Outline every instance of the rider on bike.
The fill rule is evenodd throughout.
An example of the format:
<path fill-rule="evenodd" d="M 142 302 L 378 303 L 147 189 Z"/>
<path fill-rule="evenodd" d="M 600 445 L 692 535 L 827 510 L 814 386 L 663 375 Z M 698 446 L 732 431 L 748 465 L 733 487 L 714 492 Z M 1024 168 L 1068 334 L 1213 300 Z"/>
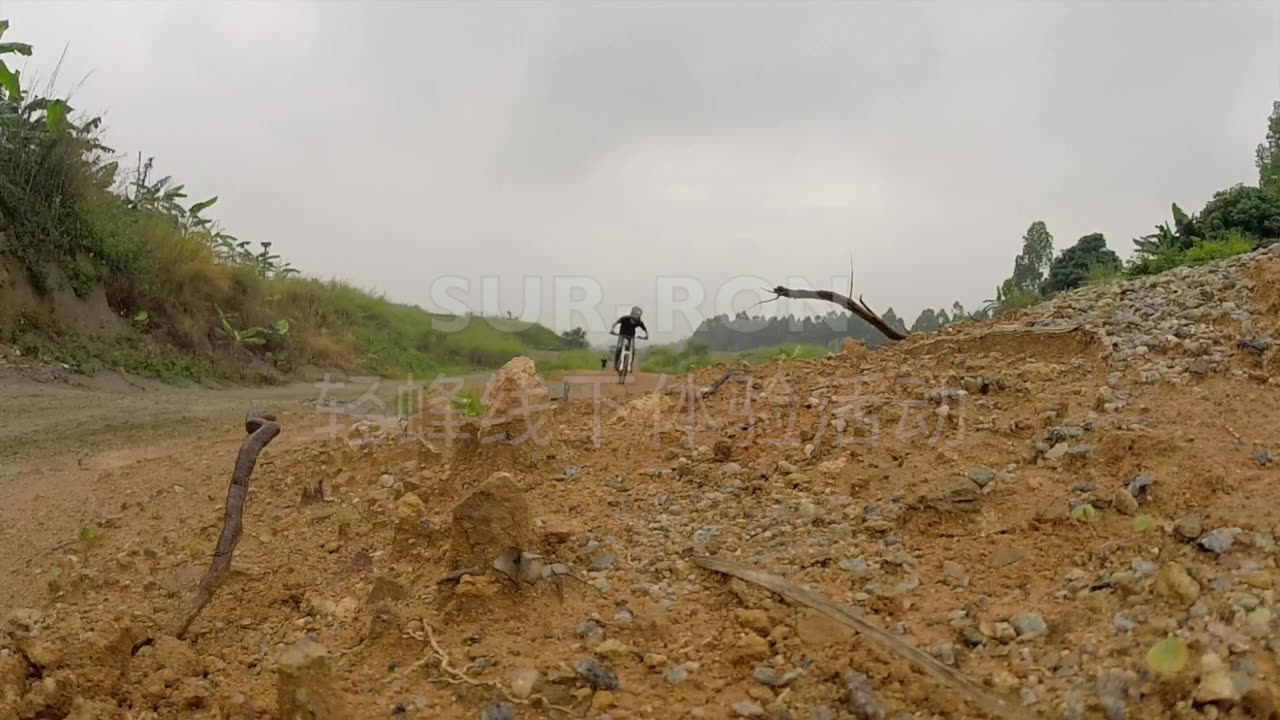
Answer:
<path fill-rule="evenodd" d="M 619 336 L 619 342 L 615 351 L 614 361 L 615 369 L 619 366 L 623 342 L 630 342 L 631 350 L 634 358 L 634 343 L 637 328 L 644 331 L 643 339 L 647 340 L 649 336 L 647 328 L 641 319 L 642 311 L 640 307 L 633 306 L 629 315 L 620 317 L 611 328 L 610 334 Z"/>

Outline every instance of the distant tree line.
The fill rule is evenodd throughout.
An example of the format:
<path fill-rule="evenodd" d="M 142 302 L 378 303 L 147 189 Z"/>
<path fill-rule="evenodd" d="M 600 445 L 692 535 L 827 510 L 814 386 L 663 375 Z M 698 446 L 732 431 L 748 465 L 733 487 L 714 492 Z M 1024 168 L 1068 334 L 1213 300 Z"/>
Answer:
<path fill-rule="evenodd" d="M 872 346 L 885 342 L 885 338 L 868 323 L 845 312 L 832 311 L 820 316 L 797 317 L 793 314 L 773 317 L 752 316 L 742 311 L 733 317 L 723 314 L 704 320 L 692 335 L 691 341 L 704 344 L 714 351 L 740 352 L 757 348 L 787 345 L 814 345 L 835 348 L 846 337 L 852 337 Z M 882 316 L 886 323 L 904 332 L 909 329 L 890 307 Z"/>
<path fill-rule="evenodd" d="M 1280 101 L 1274 102 L 1265 138 L 1255 151 L 1259 185 L 1238 184 L 1215 193 L 1199 212 L 1189 215 L 1175 203 L 1171 205 L 1171 221 L 1155 226 L 1155 232 L 1133 240 L 1134 254 L 1126 263 L 1109 247 L 1103 233 L 1089 233 L 1055 255 L 1053 237 L 1043 220 L 1032 222 L 1024 235 L 1010 275 L 995 288 L 995 296 L 970 313 L 957 301 L 948 309 L 925 308 L 909 327 L 889 308 L 881 317 L 890 325 L 904 332 L 932 332 L 959 320 L 988 320 L 1000 314 L 1036 304 L 1059 293 L 1128 276 L 1146 275 L 1241 254 L 1280 240 Z M 740 313 L 733 317 L 724 314 L 703 321 L 690 339 L 715 351 L 740 351 L 784 345 L 816 345 L 836 349 L 845 336 L 857 339 L 872 347 L 884 343 L 886 339 L 866 322 L 845 312 L 832 311 L 824 315 L 798 318 L 793 315 L 767 318 Z"/>
<path fill-rule="evenodd" d="M 1021 251 L 1015 259 L 1012 274 L 996 288 L 996 295 L 984 305 L 983 314 L 992 315 L 1030 306 L 1056 294 L 1091 284 L 1104 283 L 1118 278 L 1154 274 L 1185 265 L 1192 265 L 1237 255 L 1277 242 L 1280 237 L 1280 101 L 1275 101 L 1269 118 L 1265 140 L 1256 147 L 1257 186 L 1240 183 L 1215 193 L 1198 213 L 1188 214 L 1176 203 L 1171 204 L 1171 221 L 1155 225 L 1154 232 L 1133 240 L 1134 254 L 1126 263 L 1108 247 L 1103 233 L 1092 233 L 1084 236 L 1055 256 L 1053 252 L 1053 239 L 1043 221 L 1033 222 L 1024 236 Z"/>

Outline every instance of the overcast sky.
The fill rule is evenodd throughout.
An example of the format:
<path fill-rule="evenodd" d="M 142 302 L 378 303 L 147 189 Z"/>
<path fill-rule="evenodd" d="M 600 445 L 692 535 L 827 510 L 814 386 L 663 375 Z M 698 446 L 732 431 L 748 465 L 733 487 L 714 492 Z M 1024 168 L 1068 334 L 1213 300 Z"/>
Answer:
<path fill-rule="evenodd" d="M 1120 255 L 1128 256 L 1132 239 L 1168 218 L 1171 200 L 1194 212 L 1219 188 L 1257 180 L 1252 158 L 1273 100 L 1280 99 L 1280 1 L 1130 2 L 449 3 L 443 2 L 0 2 L 0 15 L 13 23 L 5 39 L 32 42 L 37 50 L 27 70 L 46 75 L 67 47 L 59 88 L 75 88 L 74 107 L 105 114 L 111 146 L 156 156 L 158 169 L 186 183 L 193 197 L 221 196 L 213 214 L 243 240 L 266 240 L 307 274 L 341 278 L 431 308 L 433 282 L 446 275 L 469 279 L 471 292 L 450 291 L 481 310 L 481 277 L 500 276 L 501 310 L 525 311 L 524 277 L 542 285 L 542 300 L 531 305 L 546 323 L 586 321 L 553 311 L 554 277 L 589 277 L 602 288 L 601 316 L 638 302 L 656 319 L 659 276 L 697 277 L 710 302 L 733 276 L 828 285 L 856 259 L 856 288 L 877 311 L 891 306 L 910 321 L 924 306 L 979 305 L 1008 274 L 1028 224 L 1044 219 L 1060 249 L 1089 232 L 1103 232 Z"/>

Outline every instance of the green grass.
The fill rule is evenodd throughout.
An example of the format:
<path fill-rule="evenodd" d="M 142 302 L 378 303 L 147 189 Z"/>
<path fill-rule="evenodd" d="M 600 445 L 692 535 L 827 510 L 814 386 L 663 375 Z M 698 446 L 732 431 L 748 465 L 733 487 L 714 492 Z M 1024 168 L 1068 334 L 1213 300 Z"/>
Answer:
<path fill-rule="evenodd" d="M 1124 273 L 1120 270 L 1111 267 L 1101 266 L 1094 266 L 1090 271 L 1086 283 L 1087 286 L 1098 286 L 1110 284 L 1124 279 Z"/>
<path fill-rule="evenodd" d="M 43 353 L 86 372 L 103 363 L 162 378 L 196 378 L 207 371 L 231 378 L 246 377 L 249 366 L 261 360 L 286 373 L 308 364 L 394 377 L 495 368 L 516 355 L 565 350 L 565 339 L 545 326 L 472 316 L 456 331 L 448 328 L 457 318 L 434 314 L 340 282 L 302 277 L 272 249 L 269 237 L 256 248 L 229 235 L 206 213 L 218 198 L 188 198 L 182 185 L 156 171 L 151 160 L 127 158 L 124 162 L 104 143 L 99 120 L 68 113 L 64 98 L 44 97 L 33 87 L 18 95 L 11 77 L 0 89 L 0 252 L 17 260 L 38 293 L 66 292 L 82 297 L 103 286 L 111 308 L 123 317 L 147 317 L 135 329 L 146 336 L 142 342 L 115 348 L 99 346 L 48 327 L 35 334 L 23 328 L 5 328 L 34 354 Z M 24 45 L 0 42 L 0 55 L 30 53 Z"/>
<path fill-rule="evenodd" d="M 544 326 L 473 316 L 465 318 L 431 314 L 415 306 L 395 303 L 375 293 L 363 291 L 343 283 L 302 278 L 268 281 L 266 292 L 278 297 L 278 312 L 300 323 L 298 341 L 305 357 L 342 355 L 338 348 L 349 348 L 352 356 L 346 359 L 382 376 L 428 376 L 440 372 L 495 368 L 513 357 L 537 350 L 559 350 L 564 344 L 558 335 Z"/>
<path fill-rule="evenodd" d="M 1157 274 L 1180 266 L 1193 265 L 1224 259 L 1249 252 L 1255 249 L 1257 243 L 1238 233 L 1232 233 L 1221 238 L 1199 242 L 1185 250 L 1167 250 L 1158 254 L 1135 261 L 1127 270 L 1127 275 L 1136 276 Z"/>
<path fill-rule="evenodd" d="M 1194 265 L 1232 257 L 1250 252 L 1257 246 L 1254 242 L 1239 234 L 1234 234 L 1221 239 L 1202 242 L 1194 246 L 1185 252 L 1184 256 L 1186 264 Z"/>
<path fill-rule="evenodd" d="M 472 389 L 464 389 L 459 391 L 453 401 L 456 408 L 464 415 L 472 417 L 483 417 L 486 412 L 486 407 L 481 400 L 480 393 Z"/>
<path fill-rule="evenodd" d="M 204 382 L 217 374 L 214 367 L 208 359 L 163 349 L 144 349 L 122 345 L 116 345 L 105 355 L 105 362 L 110 366 L 131 374 L 158 379 L 171 384 L 181 385 Z"/>
<path fill-rule="evenodd" d="M 644 372 L 670 374 L 683 374 L 692 369 L 714 365 L 716 361 L 712 356 L 707 345 L 703 343 L 691 341 L 681 351 L 666 347 L 653 348 L 641 354 L 639 369 Z"/>
<path fill-rule="evenodd" d="M 831 352 L 824 347 L 813 345 L 778 346 L 758 348 L 740 353 L 737 357 L 754 365 L 762 364 L 781 359 L 809 359 L 826 357 Z"/>
<path fill-rule="evenodd" d="M 26 357 L 64 365 L 73 373 L 90 374 L 109 369 L 117 369 L 136 376 L 158 379 L 171 384 L 181 385 L 202 382 L 216 376 L 216 369 L 208 359 L 162 347 L 157 347 L 139 335 L 127 333 L 113 341 L 109 342 L 63 330 L 57 330 L 24 324 L 23 328 L 13 335 L 12 342 Z"/>

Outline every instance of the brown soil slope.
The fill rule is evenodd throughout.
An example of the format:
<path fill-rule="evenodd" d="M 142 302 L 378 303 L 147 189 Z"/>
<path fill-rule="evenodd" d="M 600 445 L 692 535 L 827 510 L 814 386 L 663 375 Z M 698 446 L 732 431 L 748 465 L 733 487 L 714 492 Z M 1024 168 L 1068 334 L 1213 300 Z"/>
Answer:
<path fill-rule="evenodd" d="M 400 432 L 359 425 L 329 441 L 322 418 L 304 412 L 283 415 L 283 435 L 265 451 L 255 471 L 233 573 L 182 640 L 164 634 L 204 571 L 221 525 L 226 481 L 241 437 L 230 431 L 98 467 L 95 519 L 79 537 L 54 537 L 0 589 L 0 718 L 271 718 L 323 695 L 335 717 L 510 718 L 983 718 L 978 705 L 822 614 L 699 568 L 690 558 L 713 555 L 777 574 L 821 593 L 1005 698 L 1025 718 L 1197 718 L 1277 716 L 1276 533 L 1280 511 L 1280 383 L 1274 339 L 1280 323 L 1280 250 L 1068 295 L 993 326 L 964 324 L 868 353 L 851 344 L 840 356 L 740 370 L 709 399 L 700 395 L 726 368 L 656 382 L 651 393 L 556 402 L 515 362 L 495 387 L 500 416 L 469 420 L 427 412 Z M 323 645 L 331 675 L 300 696 L 287 663 Z M 1170 637 L 1187 657 L 1148 659 L 1148 651 Z"/>

